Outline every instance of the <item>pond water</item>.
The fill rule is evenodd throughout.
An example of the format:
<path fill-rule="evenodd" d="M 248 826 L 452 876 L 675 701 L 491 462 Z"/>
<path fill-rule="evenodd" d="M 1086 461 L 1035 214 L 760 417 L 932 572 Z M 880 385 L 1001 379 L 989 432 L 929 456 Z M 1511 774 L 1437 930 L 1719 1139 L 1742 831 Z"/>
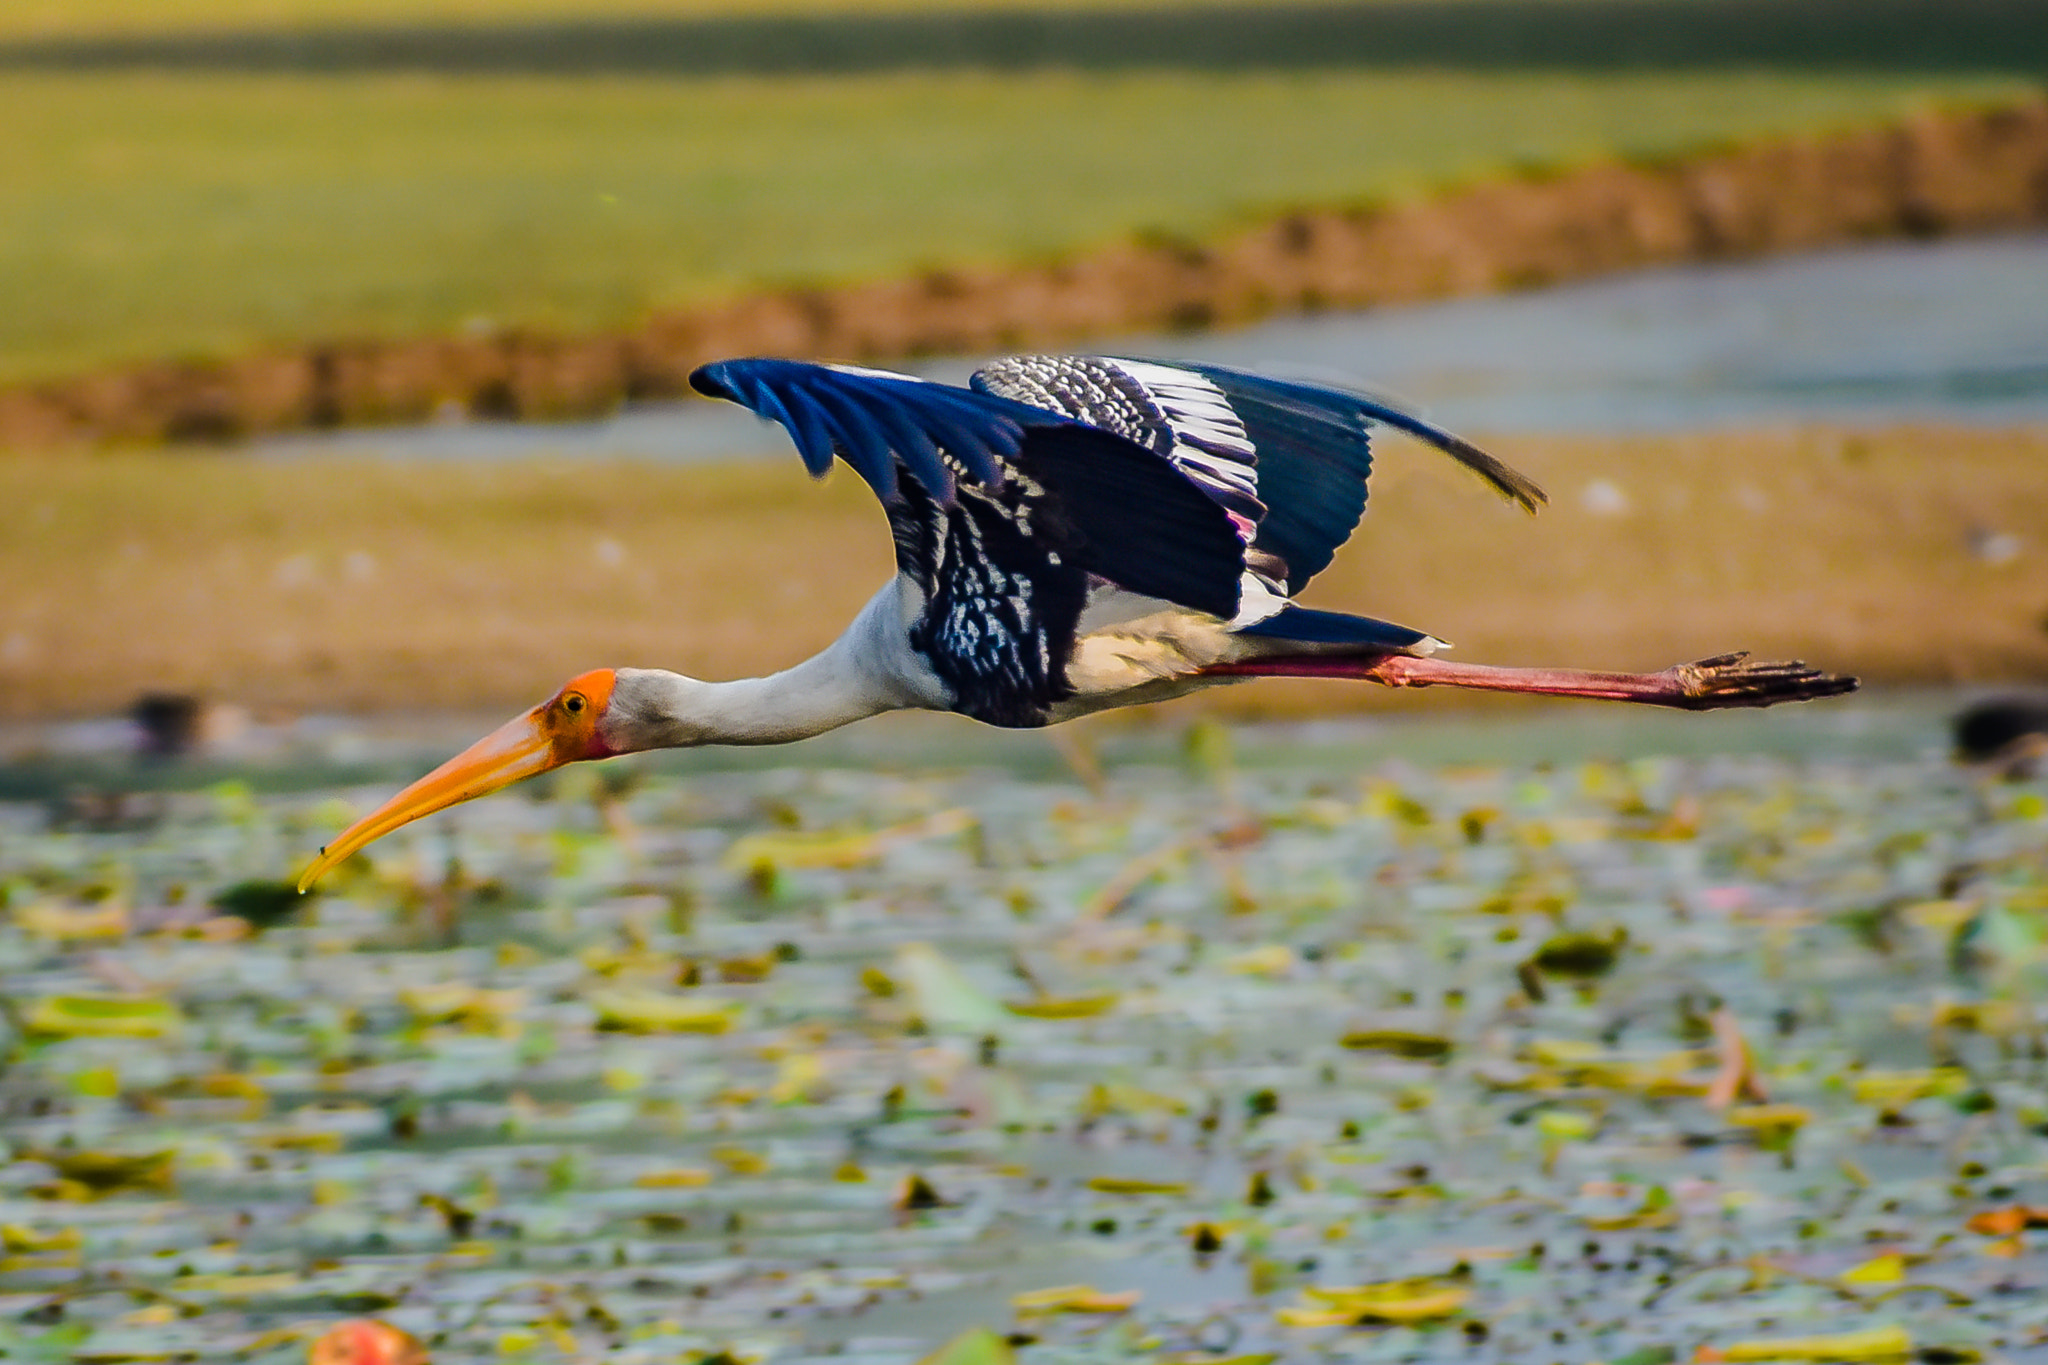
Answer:
<path fill-rule="evenodd" d="M 0 1141 L 0 1351 L 28 1359 L 296 1361 L 324 1323 L 370 1310 L 428 1339 L 436 1360 L 908 1364 L 965 1327 L 1015 1334 L 1023 1362 L 1675 1360 L 1764 1338 L 1875 1331 L 1829 1357 L 2042 1360 L 2048 1336 L 2048 1231 L 2013 1230 L 2048 1200 L 2042 987 L 2048 984 L 2048 786 L 1958 770 L 1945 757 L 1938 697 L 1733 717 L 1641 717 L 1558 708 L 1458 727 L 1407 723 L 1102 732 L 1095 785 L 1047 746 L 961 744 L 962 727 L 856 730 L 837 746 L 578 769 L 401 830 L 303 903 L 275 883 L 390 781 L 264 793 L 232 780 L 122 800 L 116 772 L 0 799 Z M 270 925 L 246 936 L 216 906 Z"/>
<path fill-rule="evenodd" d="M 1099 347 L 1114 353 L 1186 357 L 1365 384 L 1460 430 L 1621 432 L 1818 421 L 1871 424 L 1907 421 L 2012 424 L 2048 421 L 2048 233 L 1919 243 L 1891 243 L 1769 260 L 1657 270 L 1517 294 L 1272 322 L 1231 334 L 1124 338 Z M 400 457 L 488 458 L 550 453 L 669 459 L 707 459 L 783 453 L 785 442 L 740 411 L 696 402 L 638 408 L 602 422 L 563 424 L 461 424 L 277 438 L 257 445 L 270 456 L 341 450 Z M 958 381 L 973 365 L 957 362 L 922 365 L 919 372 Z"/>

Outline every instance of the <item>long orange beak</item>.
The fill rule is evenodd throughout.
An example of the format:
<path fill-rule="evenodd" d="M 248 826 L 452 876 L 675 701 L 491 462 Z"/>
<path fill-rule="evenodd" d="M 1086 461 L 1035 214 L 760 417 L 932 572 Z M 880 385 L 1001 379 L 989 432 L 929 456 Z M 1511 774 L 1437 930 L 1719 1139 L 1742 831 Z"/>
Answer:
<path fill-rule="evenodd" d="M 607 757 L 610 753 L 596 737 L 595 723 L 609 701 L 614 673 L 607 669 L 578 676 L 550 701 L 509 722 L 401 791 L 383 806 L 350 826 L 324 849 L 297 881 L 302 894 L 322 875 L 371 842 L 412 821 L 579 759 Z"/>
<path fill-rule="evenodd" d="M 494 792 L 512 783 L 555 768 L 563 762 L 537 714 L 530 713 L 509 722 L 400 792 L 377 810 L 357 821 L 328 845 L 302 875 L 297 888 L 303 893 L 323 874 L 371 842 L 408 823 L 451 806 Z"/>

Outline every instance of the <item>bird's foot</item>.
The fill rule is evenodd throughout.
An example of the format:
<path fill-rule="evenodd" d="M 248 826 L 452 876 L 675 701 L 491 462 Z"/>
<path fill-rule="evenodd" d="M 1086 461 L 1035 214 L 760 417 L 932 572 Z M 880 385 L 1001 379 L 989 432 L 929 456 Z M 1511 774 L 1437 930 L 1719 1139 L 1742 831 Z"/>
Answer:
<path fill-rule="evenodd" d="M 1736 652 L 1674 666 L 1663 673 L 1672 682 L 1672 692 L 1654 699 L 1662 704 L 1693 710 L 1767 706 L 1845 694 L 1859 688 L 1857 677 L 1828 674 L 1801 661 L 1750 662 L 1747 652 Z"/>

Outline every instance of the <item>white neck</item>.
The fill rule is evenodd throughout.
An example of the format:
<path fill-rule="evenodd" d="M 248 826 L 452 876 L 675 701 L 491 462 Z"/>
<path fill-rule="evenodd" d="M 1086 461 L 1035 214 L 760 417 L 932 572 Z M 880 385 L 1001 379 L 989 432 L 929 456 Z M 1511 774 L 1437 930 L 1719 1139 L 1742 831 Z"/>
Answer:
<path fill-rule="evenodd" d="M 620 711 L 621 737 L 633 748 L 779 744 L 808 738 L 883 712 L 940 703 L 918 677 L 906 677 L 898 657 L 912 658 L 904 634 L 897 591 L 893 582 L 874 598 L 836 642 L 812 658 L 771 676 L 712 683 L 661 670 L 620 669 L 612 706 Z"/>

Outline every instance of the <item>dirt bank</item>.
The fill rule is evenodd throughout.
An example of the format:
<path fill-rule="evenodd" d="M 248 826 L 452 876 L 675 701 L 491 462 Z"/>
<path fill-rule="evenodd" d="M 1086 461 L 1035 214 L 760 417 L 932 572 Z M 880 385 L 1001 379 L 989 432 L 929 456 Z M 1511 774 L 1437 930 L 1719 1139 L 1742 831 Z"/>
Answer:
<path fill-rule="evenodd" d="M 1465 189 L 1411 205 L 1296 210 L 1217 242 L 1138 241 L 1053 265 L 940 272 L 831 289 L 790 289 L 657 316 L 627 335 L 571 336 L 526 332 L 389 341 L 340 341 L 218 362 L 150 364 L 0 390 L 0 448 L 231 438 L 270 431 L 421 420 L 456 408 L 477 416 L 555 418 L 602 414 L 626 400 L 676 397 L 690 368 L 711 357 L 761 353 L 860 359 L 1064 344 L 1116 332 L 1242 324 L 1273 313 L 1374 305 L 1541 284 L 1656 264 L 1760 255 L 1868 239 L 2048 225 L 2048 99 L 2000 109 L 1931 113 L 1896 126 L 1716 150 L 1661 164 L 1604 163 Z"/>
<path fill-rule="evenodd" d="M 117 712 L 145 689 L 191 693 L 264 711 L 511 710 L 586 668 L 616 664 L 667 665 L 713 679 L 781 668 L 831 640 L 890 571 L 889 538 L 874 498 L 850 475 L 810 488 L 796 459 L 718 466 L 602 461 L 398 462 L 325 459 L 254 462 L 224 451 L 169 459 L 141 450 L 83 459 L 34 455 L 0 461 L 0 720 Z M 1554 499 L 1543 517 L 1523 517 L 1435 454 L 1402 441 L 1385 444 L 1363 527 L 1308 594 L 1313 605 L 1370 613 L 1438 633 L 1470 661 L 1648 668 L 1741 647 L 1860 674 L 1879 684 L 2048 680 L 2047 430 L 1896 429 L 1875 432 L 1805 429 L 1640 437 L 1506 437 L 1487 445 L 1541 481 Z M 1395 695 L 1374 687 L 1262 684 L 1217 695 L 1242 714 L 1305 714 L 1388 705 Z M 1468 701 L 1431 692 L 1420 703 L 1432 709 Z"/>

